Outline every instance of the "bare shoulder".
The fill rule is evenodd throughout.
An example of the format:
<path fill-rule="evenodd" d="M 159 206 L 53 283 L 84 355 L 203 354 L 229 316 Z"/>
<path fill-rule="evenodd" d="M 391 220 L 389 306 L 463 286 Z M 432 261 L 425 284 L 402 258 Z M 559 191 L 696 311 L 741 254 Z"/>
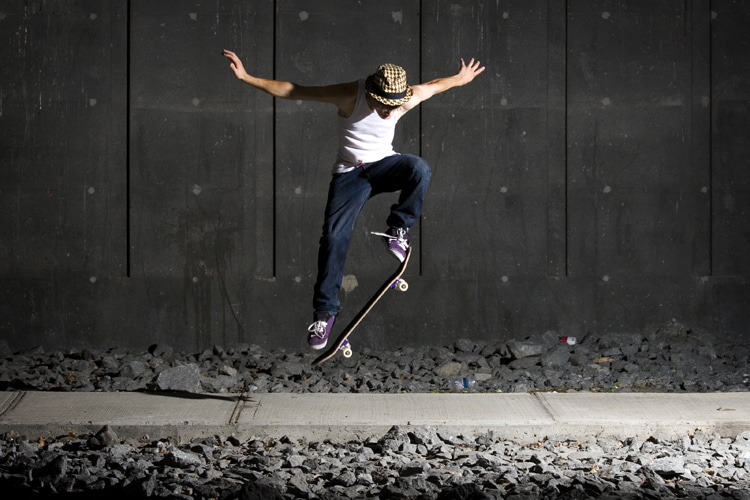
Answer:
<path fill-rule="evenodd" d="M 344 100 L 356 98 L 357 90 L 357 82 L 349 82 L 323 86 L 315 86 L 309 87 L 301 86 L 297 86 L 294 93 L 291 97 L 304 100 L 316 100 L 335 104 Z"/>
<path fill-rule="evenodd" d="M 314 86 L 310 87 L 304 86 L 296 86 L 289 96 L 289 99 L 294 99 L 315 101 L 328 103 L 336 105 L 339 109 L 341 113 L 352 112 L 354 108 L 354 104 L 356 100 L 358 85 L 358 81 L 322 86 Z"/>
<path fill-rule="evenodd" d="M 339 88 L 339 92 L 348 96 L 356 98 L 359 82 L 357 81 L 351 81 L 353 82 L 342 83 L 337 85 Z"/>
<path fill-rule="evenodd" d="M 430 97 L 430 96 L 424 87 L 424 84 L 417 84 L 411 86 L 412 90 L 412 97 L 404 104 L 402 106 L 403 111 L 406 112 L 416 107 L 422 102 Z"/>
<path fill-rule="evenodd" d="M 339 109 L 339 113 L 341 116 L 348 117 L 353 113 L 358 93 L 358 81 L 344 83 L 333 86 L 337 88 L 333 92 L 337 97 L 335 103 Z"/>

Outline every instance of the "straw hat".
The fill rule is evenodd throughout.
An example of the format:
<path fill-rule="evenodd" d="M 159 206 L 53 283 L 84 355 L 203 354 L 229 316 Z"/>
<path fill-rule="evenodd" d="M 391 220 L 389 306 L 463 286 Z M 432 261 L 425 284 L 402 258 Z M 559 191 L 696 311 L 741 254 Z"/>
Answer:
<path fill-rule="evenodd" d="M 376 72 L 368 77 L 366 81 L 366 89 L 370 96 L 379 102 L 388 106 L 399 106 L 409 101 L 412 95 L 412 89 L 407 83 L 405 70 L 402 68 L 393 64 L 385 64 L 378 67 Z"/>

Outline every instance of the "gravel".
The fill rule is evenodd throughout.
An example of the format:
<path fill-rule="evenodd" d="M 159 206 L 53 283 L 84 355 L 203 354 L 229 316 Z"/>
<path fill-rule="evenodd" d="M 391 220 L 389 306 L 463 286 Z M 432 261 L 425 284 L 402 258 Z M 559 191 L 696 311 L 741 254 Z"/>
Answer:
<path fill-rule="evenodd" d="M 388 433 L 362 441 L 336 442 L 293 441 L 288 438 L 253 437 L 246 442 L 215 436 L 176 446 L 168 438 L 142 443 L 121 443 L 107 427 L 94 436 L 65 436 L 52 440 L 31 442 L 11 433 L 4 435 L 0 463 L 0 482 L 5 498 L 59 494 L 78 494 L 78 498 L 138 498 L 219 499 L 320 498 L 324 499 L 373 498 L 470 499 L 586 498 L 635 499 L 672 498 L 750 498 L 750 431 L 730 439 L 699 431 L 676 439 L 618 440 L 589 437 L 553 436 L 528 446 L 501 440 L 491 432 L 478 436 L 452 436 L 430 427 L 418 427 L 408 431 L 394 426 Z"/>
<path fill-rule="evenodd" d="M 645 441 L 632 438 L 619 440 L 580 436 L 551 436 L 530 446 L 502 440 L 492 432 L 477 436 L 451 436 L 434 427 L 392 428 L 387 434 L 362 441 L 336 442 L 294 441 L 284 436 L 258 436 L 242 442 L 232 436 L 214 436 L 181 445 L 166 436 L 144 442 L 122 441 L 109 426 L 92 435 L 71 435 L 42 440 L 10 432 L 0 437 L 0 490 L 5 498 L 28 496 L 40 498 L 56 493 L 68 498 L 186 498 L 212 499 L 325 498 L 519 499 L 534 498 L 707 498 L 750 499 L 750 431 L 729 438 L 700 431 L 676 438 L 653 436 Z M 388 393 L 454 391 L 456 381 L 474 377 L 479 392 L 578 391 L 714 392 L 748 390 L 747 349 L 673 322 L 644 333 L 583 334 L 574 344 L 564 343 L 556 331 L 491 343 L 459 339 L 451 346 L 430 346 L 383 351 L 358 351 L 350 360 L 340 356 L 316 369 L 309 365 L 315 354 L 263 349 L 256 345 L 220 346 L 198 353 L 182 353 L 162 344 L 138 353 L 120 349 L 45 352 L 42 347 L 14 353 L 0 341 L 0 388 L 7 390 L 105 391 L 181 391 L 195 393 L 322 392 Z"/>
<path fill-rule="evenodd" d="M 47 352 L 41 347 L 14 353 L 0 340 L 0 390 L 123 391 L 181 391 L 195 393 L 311 392 L 316 393 L 387 393 L 451 391 L 455 381 L 473 374 L 479 392 L 578 391 L 718 392 L 748 391 L 748 347 L 720 341 L 706 332 L 697 332 L 676 321 L 643 334 L 627 333 L 585 334 L 572 345 L 560 341 L 562 337 L 553 331 L 525 338 L 482 343 L 460 338 L 451 346 L 404 347 L 393 351 L 359 350 L 349 359 L 339 356 L 319 367 L 309 366 L 317 352 L 287 352 L 282 349 L 267 350 L 257 345 L 217 346 L 199 353 L 177 352 L 169 346 L 157 344 L 140 353 L 117 348 L 105 350 L 91 349 Z"/>

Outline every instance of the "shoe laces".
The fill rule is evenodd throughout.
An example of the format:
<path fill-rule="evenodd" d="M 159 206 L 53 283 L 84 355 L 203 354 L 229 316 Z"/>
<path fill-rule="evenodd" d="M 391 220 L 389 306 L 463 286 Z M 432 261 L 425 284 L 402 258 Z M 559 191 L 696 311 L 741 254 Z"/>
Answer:
<path fill-rule="evenodd" d="M 316 321 L 309 326 L 308 331 L 312 334 L 318 337 L 322 338 L 325 336 L 325 332 L 327 325 L 327 321 L 318 320 L 320 321 Z"/>
<path fill-rule="evenodd" d="M 393 240 L 396 240 L 397 245 L 404 250 L 406 250 L 408 246 L 407 233 L 406 229 L 400 228 L 396 228 L 396 234 L 389 237 Z"/>
<path fill-rule="evenodd" d="M 390 240 L 397 240 L 398 244 L 402 246 L 408 245 L 407 237 L 408 233 L 406 229 L 402 228 L 394 228 L 396 234 L 394 235 L 386 233 L 380 232 L 371 232 L 372 235 L 382 236 Z"/>

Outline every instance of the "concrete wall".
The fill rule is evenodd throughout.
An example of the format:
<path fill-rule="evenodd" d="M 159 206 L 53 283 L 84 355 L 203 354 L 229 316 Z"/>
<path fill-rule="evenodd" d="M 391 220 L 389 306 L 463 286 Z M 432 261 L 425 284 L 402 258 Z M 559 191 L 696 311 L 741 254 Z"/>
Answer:
<path fill-rule="evenodd" d="M 422 222 L 411 231 L 416 253 L 408 273 L 410 292 L 387 295 L 360 329 L 358 347 L 452 342 L 455 337 L 494 339 L 524 336 L 551 329 L 570 334 L 648 329 L 673 319 L 743 342 L 750 342 L 747 282 L 750 271 L 750 168 L 750 63 L 747 58 L 750 9 L 744 1 L 505 1 L 382 0 L 375 2 L 281 0 L 208 2 L 130 0 L 6 1 L 0 9 L 0 165 L 0 334 L 13 347 L 144 347 L 158 341 L 186 350 L 242 342 L 298 349 L 305 345 L 320 228 L 335 144 L 336 109 L 322 104 L 275 100 L 236 81 L 219 51 L 233 48 L 255 74 L 313 85 L 355 80 L 387 61 L 403 65 L 413 83 L 456 72 L 459 58 L 479 58 L 488 69 L 471 85 L 435 97 L 400 121 L 396 149 L 425 156 L 434 171 Z M 392 196 L 373 199 L 358 223 L 347 266 L 340 318 L 352 317 L 394 266 L 370 230 L 382 230 Z"/>

